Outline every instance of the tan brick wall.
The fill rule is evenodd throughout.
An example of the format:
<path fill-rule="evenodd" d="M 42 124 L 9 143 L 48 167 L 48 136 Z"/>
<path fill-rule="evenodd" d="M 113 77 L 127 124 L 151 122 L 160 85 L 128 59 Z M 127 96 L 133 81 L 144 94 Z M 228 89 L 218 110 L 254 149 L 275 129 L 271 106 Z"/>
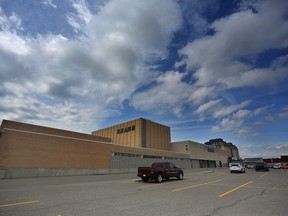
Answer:
<path fill-rule="evenodd" d="M 111 169 L 111 164 L 112 152 L 168 157 L 189 158 L 203 160 L 214 160 L 226 163 L 228 155 L 227 151 L 217 149 L 212 153 L 207 151 L 208 146 L 190 141 L 185 141 L 171 144 L 170 150 L 170 128 L 166 126 L 162 125 L 146 120 L 146 148 L 141 148 L 141 135 L 142 119 L 138 119 L 133 121 L 128 122 L 98 131 L 97 135 L 93 132 L 94 135 L 85 134 L 45 127 L 28 124 L 3 120 L 1 127 L 4 131 L 0 138 L 0 169 L 15 168 L 60 168 L 83 169 Z M 135 124 L 135 130 L 127 132 L 126 134 L 117 134 L 117 130 L 124 128 L 131 127 Z M 111 144 L 114 140 L 120 141 L 120 144 Z M 186 145 L 189 147 L 186 152 Z M 124 145 L 126 141 L 128 145 Z M 100 136 L 107 136 L 105 138 Z"/>
<path fill-rule="evenodd" d="M 170 128 L 166 126 L 153 122 L 149 120 L 146 120 L 146 147 L 148 148 L 166 150 L 170 150 L 170 144 L 171 140 L 170 133 Z"/>
<path fill-rule="evenodd" d="M 145 146 L 147 148 L 165 150 L 170 150 L 171 135 L 170 134 L 170 127 L 156 123 L 149 120 L 140 118 L 135 120 L 130 121 L 120 124 L 99 130 L 92 132 L 92 135 L 101 136 L 111 138 L 112 143 L 129 146 L 134 147 L 143 147 L 142 140 L 146 141 Z M 144 124 L 145 126 L 145 130 L 143 130 Z M 135 130 L 131 129 L 135 126 Z"/>
<path fill-rule="evenodd" d="M 91 135 L 71 132 L 21 123 L 7 121 L 3 121 L 2 126 L 3 132 L 0 138 L 0 168 L 93 168 L 110 168 L 111 154 L 111 144 L 100 143 L 106 141 L 110 141 L 110 139 L 97 137 Z"/>
<path fill-rule="evenodd" d="M 92 132 L 92 135 L 110 138 L 112 142 L 112 143 L 124 145 L 134 147 L 141 147 L 141 131 L 142 129 L 141 124 L 141 120 L 140 119 L 136 119 L 131 121 L 120 124 L 106 128 L 102 129 Z"/>
<path fill-rule="evenodd" d="M 65 136 L 72 137 L 80 139 L 86 139 L 98 141 L 107 142 L 111 142 L 111 139 L 106 137 L 96 136 L 92 136 L 88 134 L 81 133 L 70 131 L 53 128 L 41 126 L 30 124 L 18 122 L 7 120 L 3 120 L 2 123 L 1 127 L 5 129 L 6 128 L 11 128 L 15 130 L 19 130 L 33 132 L 40 133 L 51 134 L 59 136 Z"/>
<path fill-rule="evenodd" d="M 28 124 L 4 120 L 0 128 L 4 131 L 0 138 L 0 169 L 13 168 L 51 168 L 92 169 L 107 169 L 111 168 L 111 162 L 112 152 L 118 152 L 132 154 L 150 155 L 167 157 L 190 158 L 190 154 L 177 153 L 169 151 L 120 145 L 115 145 L 111 144 L 111 139 L 93 135 L 85 134 Z M 158 139 L 155 139 L 155 143 L 161 143 L 160 139 L 166 136 L 165 131 L 161 125 L 147 123 L 149 130 L 161 131 Z M 130 144 L 134 140 L 142 140 L 137 132 L 129 138 L 126 135 L 120 138 L 121 141 L 130 140 Z M 115 129 L 120 128 L 116 127 L 101 131 L 103 135 L 111 134 Z M 141 120 L 131 123 L 141 129 Z M 152 140 L 158 135 L 149 135 L 148 139 Z M 129 123 L 120 125 L 122 127 L 130 127 Z M 160 149 L 162 144 L 156 144 Z"/>

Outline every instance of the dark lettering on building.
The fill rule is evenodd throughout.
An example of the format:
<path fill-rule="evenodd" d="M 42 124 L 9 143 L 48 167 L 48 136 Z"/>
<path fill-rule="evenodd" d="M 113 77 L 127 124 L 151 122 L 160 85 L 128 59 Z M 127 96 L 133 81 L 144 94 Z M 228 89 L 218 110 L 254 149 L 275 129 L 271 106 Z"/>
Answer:
<path fill-rule="evenodd" d="M 212 148 L 208 147 L 207 150 L 209 152 L 215 153 L 213 152 L 215 152 L 214 148 Z"/>
<path fill-rule="evenodd" d="M 131 126 L 125 128 L 117 129 L 117 134 L 120 134 L 129 132 L 134 131 L 136 127 L 135 126 L 135 125 Z"/>

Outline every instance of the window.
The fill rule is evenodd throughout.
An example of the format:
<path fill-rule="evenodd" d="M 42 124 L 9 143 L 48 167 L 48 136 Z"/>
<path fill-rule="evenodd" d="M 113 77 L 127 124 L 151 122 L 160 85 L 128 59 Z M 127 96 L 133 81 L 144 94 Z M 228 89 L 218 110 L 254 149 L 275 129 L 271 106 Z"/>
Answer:
<path fill-rule="evenodd" d="M 177 167 L 172 163 L 168 163 L 170 164 L 170 168 L 172 168 L 172 169 Z"/>

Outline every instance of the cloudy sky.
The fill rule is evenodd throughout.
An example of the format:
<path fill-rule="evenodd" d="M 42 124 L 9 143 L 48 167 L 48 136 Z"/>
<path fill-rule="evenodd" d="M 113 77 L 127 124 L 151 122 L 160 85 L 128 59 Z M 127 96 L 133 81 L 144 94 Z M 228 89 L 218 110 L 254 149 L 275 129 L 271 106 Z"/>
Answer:
<path fill-rule="evenodd" d="M 288 0 L 282 0 L 174 0 L 12 0 L 0 0 L 0 120 L 5 119 L 88 133 L 98 129 L 142 117 L 171 127 L 172 141 L 191 140 L 203 143 L 210 139 L 221 138 L 236 145 L 240 149 L 240 157 L 277 157 L 288 153 Z"/>

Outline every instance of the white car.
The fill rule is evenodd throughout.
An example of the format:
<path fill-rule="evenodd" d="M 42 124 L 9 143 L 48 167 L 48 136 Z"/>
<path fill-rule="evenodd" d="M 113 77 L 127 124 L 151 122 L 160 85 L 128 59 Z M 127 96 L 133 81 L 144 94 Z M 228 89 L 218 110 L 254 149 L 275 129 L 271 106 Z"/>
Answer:
<path fill-rule="evenodd" d="M 238 172 L 243 173 L 247 172 L 245 170 L 245 167 L 243 163 L 231 163 L 230 166 L 230 173 L 236 173 Z"/>
<path fill-rule="evenodd" d="M 273 169 L 281 169 L 282 167 L 281 163 L 277 163 L 273 165 Z"/>

